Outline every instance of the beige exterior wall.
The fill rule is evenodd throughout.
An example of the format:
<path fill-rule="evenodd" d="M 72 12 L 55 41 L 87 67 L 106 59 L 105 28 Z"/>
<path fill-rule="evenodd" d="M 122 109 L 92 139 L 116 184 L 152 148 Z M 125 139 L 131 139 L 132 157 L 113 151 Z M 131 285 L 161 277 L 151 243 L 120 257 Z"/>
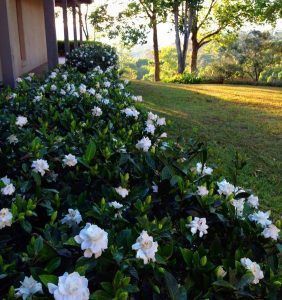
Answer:
<path fill-rule="evenodd" d="M 0 83 L 2 80 L 2 72 L 1 59 L 0 60 Z"/>
<path fill-rule="evenodd" d="M 21 56 L 17 17 L 16 0 L 6 0 L 7 2 L 9 17 L 9 28 L 12 46 L 12 52 L 15 74 L 17 77 L 32 70 L 41 65 L 47 63 L 47 54 L 45 32 L 43 0 L 21 0 L 24 38 L 24 43 L 26 51 L 26 59 L 22 60 Z M 0 81 L 1 79 L 1 66 L 0 64 Z"/>

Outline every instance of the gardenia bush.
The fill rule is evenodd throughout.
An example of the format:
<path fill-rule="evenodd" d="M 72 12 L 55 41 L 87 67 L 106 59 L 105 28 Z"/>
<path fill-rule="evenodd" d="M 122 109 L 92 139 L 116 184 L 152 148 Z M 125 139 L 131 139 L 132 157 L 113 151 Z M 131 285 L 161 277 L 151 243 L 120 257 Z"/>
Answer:
<path fill-rule="evenodd" d="M 114 49 L 110 46 L 101 44 L 101 43 L 96 42 L 91 44 L 85 44 L 78 48 L 71 51 L 71 53 L 66 56 L 66 63 L 67 65 L 77 69 L 78 71 L 83 72 L 91 71 L 94 67 L 100 67 L 104 71 L 109 67 L 116 67 L 118 59 L 117 55 Z"/>
<path fill-rule="evenodd" d="M 118 79 L 115 53 L 100 62 L 104 67 L 87 65 L 85 57 L 93 57 L 92 47 L 76 50 L 66 67 L 54 70 L 43 82 L 31 74 L 19 80 L 16 90 L 7 89 L 1 93 L 0 108 L 0 148 L 1 169 L 0 184 L 0 299 L 55 299 L 59 300 L 118 299 L 278 299 L 282 280 L 278 273 L 279 229 L 270 218 L 270 212 L 260 211 L 258 198 L 250 190 L 237 187 L 220 176 L 214 167 L 207 165 L 206 151 L 201 143 L 193 142 L 183 145 L 168 139 L 166 132 L 166 120 L 151 112 L 143 111 L 139 103 L 143 98 L 131 94 L 126 82 Z M 81 65 L 80 56 L 85 66 L 82 73 L 77 71 Z"/>

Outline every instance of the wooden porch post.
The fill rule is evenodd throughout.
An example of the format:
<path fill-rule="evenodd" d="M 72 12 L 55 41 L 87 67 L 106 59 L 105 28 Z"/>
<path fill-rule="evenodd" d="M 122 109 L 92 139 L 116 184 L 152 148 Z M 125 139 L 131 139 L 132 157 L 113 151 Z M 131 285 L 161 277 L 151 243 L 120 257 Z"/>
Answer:
<path fill-rule="evenodd" d="M 49 70 L 53 69 L 57 64 L 58 66 L 58 51 L 56 34 L 55 21 L 55 13 L 54 9 L 55 5 L 54 0 L 44 0 L 44 12 L 45 26 L 46 42 L 47 48 L 48 66 Z"/>
<path fill-rule="evenodd" d="M 15 73 L 13 59 L 11 41 L 11 39 L 9 31 L 9 25 L 7 5 L 7 1 L 5 0 L 0 0 L 0 55 L 2 70 L 3 79 L 3 83 L 6 85 L 10 85 L 11 87 L 15 87 Z"/>
<path fill-rule="evenodd" d="M 82 14 L 81 9 L 81 5 L 80 2 L 78 7 L 79 9 L 79 24 L 80 40 L 80 45 L 82 45 L 83 39 L 83 30 L 82 25 L 83 27 L 82 20 Z"/>
<path fill-rule="evenodd" d="M 73 24 L 74 40 L 74 47 L 76 48 L 78 47 L 77 34 L 77 27 L 76 12 L 76 0 L 73 0 L 72 5 L 72 10 L 73 20 Z"/>
<path fill-rule="evenodd" d="M 65 50 L 65 54 L 71 53 L 70 52 L 70 45 L 69 41 L 68 26 L 67 6 L 67 0 L 62 0 L 63 15 L 64 29 L 64 38 Z"/>

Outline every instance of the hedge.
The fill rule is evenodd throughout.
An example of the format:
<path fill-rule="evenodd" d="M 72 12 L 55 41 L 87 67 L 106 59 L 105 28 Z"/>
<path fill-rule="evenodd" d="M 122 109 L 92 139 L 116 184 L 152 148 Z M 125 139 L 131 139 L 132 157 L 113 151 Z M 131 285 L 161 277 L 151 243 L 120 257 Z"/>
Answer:
<path fill-rule="evenodd" d="M 187 145 L 168 139 L 165 131 L 168 121 L 151 112 L 144 111 L 138 103 L 142 98 L 131 93 L 127 83 L 119 79 L 114 51 L 112 61 L 104 70 L 98 66 L 79 72 L 76 58 L 67 66 L 55 69 L 43 82 L 31 74 L 19 80 L 16 90 L 7 89 L 0 94 L 1 187 L 0 206 L 0 299 L 30 298 L 35 299 L 268 299 L 278 299 L 281 285 L 281 276 L 278 271 L 279 237 L 279 221 L 274 224 L 269 217 L 270 213 L 259 210 L 259 199 L 250 190 L 237 187 L 225 180 L 213 165 L 208 165 L 207 154 L 203 143 L 191 140 Z"/>

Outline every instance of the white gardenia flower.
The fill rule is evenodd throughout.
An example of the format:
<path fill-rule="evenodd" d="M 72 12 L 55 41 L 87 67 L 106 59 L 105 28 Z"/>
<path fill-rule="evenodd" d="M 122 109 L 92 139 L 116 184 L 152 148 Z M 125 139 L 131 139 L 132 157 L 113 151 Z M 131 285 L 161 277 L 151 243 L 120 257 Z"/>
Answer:
<path fill-rule="evenodd" d="M 52 284 L 53 283 L 48 283 L 48 289 L 51 294 L 53 294 L 54 299 L 57 300 L 88 300 L 90 296 L 90 293 L 88 287 L 88 281 L 86 277 L 84 276 L 80 276 L 78 272 L 74 272 L 70 274 L 66 273 L 59 277 L 58 285 Z"/>
<path fill-rule="evenodd" d="M 56 78 L 57 74 L 56 72 L 52 72 L 49 77 L 49 78 L 54 79 Z"/>
<path fill-rule="evenodd" d="M 248 258 L 241 258 L 240 262 L 247 270 L 251 271 L 254 277 L 254 279 L 252 283 L 255 284 L 259 283 L 260 280 L 264 278 L 264 275 L 260 268 L 259 264 L 255 263 L 257 262 L 253 262 Z"/>
<path fill-rule="evenodd" d="M 109 205 L 109 206 L 115 208 L 116 209 L 120 209 L 124 206 L 122 204 L 116 201 L 112 201 L 114 202 L 110 202 Z"/>
<path fill-rule="evenodd" d="M 207 230 L 209 227 L 206 223 L 206 218 L 201 218 L 195 217 L 193 221 L 189 224 L 186 226 L 191 228 L 192 235 L 196 234 L 197 232 L 198 230 L 199 232 L 199 237 L 201 237 L 205 234 L 207 234 Z"/>
<path fill-rule="evenodd" d="M 20 77 L 16 79 L 17 84 L 18 83 L 21 83 L 23 81 Z"/>
<path fill-rule="evenodd" d="M 131 108 L 130 107 L 126 108 L 120 111 L 123 113 L 128 117 L 135 117 L 133 118 L 137 119 L 140 113 L 134 108 L 132 106 Z"/>
<path fill-rule="evenodd" d="M 249 218 L 250 220 L 255 222 L 263 227 L 267 227 L 268 225 L 272 224 L 272 221 L 270 219 L 269 221 L 270 211 L 265 212 L 261 211 L 259 211 L 257 212 L 250 215 L 249 214 Z"/>
<path fill-rule="evenodd" d="M 65 94 L 66 96 L 66 91 L 63 89 L 61 89 L 60 92 L 60 94 L 64 96 Z"/>
<path fill-rule="evenodd" d="M 136 148 L 140 150 L 143 150 L 144 152 L 148 152 L 149 148 L 150 148 L 152 143 L 151 144 L 151 140 L 147 137 L 143 137 L 141 140 L 140 139 L 136 145 Z"/>
<path fill-rule="evenodd" d="M 15 188 L 13 184 L 12 184 L 10 179 L 6 176 L 0 179 L 4 184 L 5 185 L 2 189 L 1 187 L 1 193 L 4 195 L 11 195 L 15 192 Z"/>
<path fill-rule="evenodd" d="M 247 203 L 252 207 L 257 209 L 259 205 L 259 200 L 257 196 L 251 195 L 250 195 L 247 200 Z"/>
<path fill-rule="evenodd" d="M 87 88 L 86 85 L 82 84 L 79 86 L 79 91 L 82 95 L 83 94 L 87 92 Z"/>
<path fill-rule="evenodd" d="M 204 167 L 201 162 L 198 162 L 196 165 L 196 170 L 197 174 L 202 175 L 211 175 L 213 171 L 213 169 L 209 167 L 206 166 L 206 164 L 204 164 Z"/>
<path fill-rule="evenodd" d="M 129 192 L 126 188 L 122 188 L 121 186 L 117 188 L 115 188 L 115 190 L 122 198 L 126 198 L 124 197 L 128 196 Z"/>
<path fill-rule="evenodd" d="M 101 256 L 103 251 L 108 248 L 108 233 L 96 225 L 93 225 L 89 223 L 87 223 L 85 227 L 80 231 L 79 235 L 75 236 L 75 238 L 74 238 L 77 243 L 81 244 L 81 249 L 84 250 L 84 257 L 90 258 L 94 254 L 96 259 L 97 258 Z"/>
<path fill-rule="evenodd" d="M 80 224 L 78 223 L 82 222 L 82 218 L 80 212 L 76 209 L 68 209 L 68 215 L 67 213 L 61 221 L 62 224 L 66 224 L 70 227 L 75 224 Z"/>
<path fill-rule="evenodd" d="M 102 100 L 103 96 L 101 94 L 97 93 L 95 96 L 98 101 Z"/>
<path fill-rule="evenodd" d="M 49 166 L 46 160 L 40 159 L 33 161 L 32 166 L 33 170 L 36 172 L 41 174 L 41 176 L 45 176 L 43 175 L 47 172 L 45 171 L 49 171 Z"/>
<path fill-rule="evenodd" d="M 28 123 L 28 121 L 26 117 L 22 116 L 18 116 L 16 120 L 16 123 L 15 123 L 17 126 L 22 127 Z"/>
<path fill-rule="evenodd" d="M 158 118 L 156 123 L 158 126 L 162 126 L 166 125 L 166 119 L 164 118 Z"/>
<path fill-rule="evenodd" d="M 143 100 L 142 96 L 133 96 L 131 97 L 133 101 L 138 102 L 142 102 Z"/>
<path fill-rule="evenodd" d="M 37 293 L 43 293 L 42 286 L 42 284 L 36 281 L 32 276 L 28 277 L 26 276 L 22 282 L 20 287 L 15 289 L 16 293 L 16 297 L 22 297 L 23 300 L 25 300 L 29 297 Z"/>
<path fill-rule="evenodd" d="M 13 134 L 11 135 L 7 138 L 7 141 L 11 144 L 17 144 L 19 140 L 18 139 L 16 135 Z"/>
<path fill-rule="evenodd" d="M 0 179 L 5 185 L 9 185 L 11 182 L 11 180 L 6 176 Z"/>
<path fill-rule="evenodd" d="M 96 105 L 91 111 L 92 111 L 92 115 L 95 116 L 101 116 L 102 115 L 102 111 L 101 108 L 97 107 Z"/>
<path fill-rule="evenodd" d="M 96 93 L 96 91 L 92 88 L 91 87 L 88 91 L 89 94 L 94 96 Z"/>
<path fill-rule="evenodd" d="M 280 229 L 278 229 L 275 225 L 271 224 L 263 230 L 262 235 L 266 238 L 272 238 L 273 240 L 277 240 L 279 236 Z"/>
<path fill-rule="evenodd" d="M 105 105 L 108 105 L 110 102 L 110 100 L 105 98 L 106 99 L 101 99 L 100 102 Z"/>
<path fill-rule="evenodd" d="M 167 138 L 167 134 L 168 133 L 164 132 L 158 137 L 161 138 Z"/>
<path fill-rule="evenodd" d="M 142 259 L 144 263 L 145 264 L 146 264 L 151 261 L 155 262 L 156 258 L 155 259 L 155 255 L 158 250 L 158 243 L 153 241 L 153 237 L 148 235 L 147 231 L 143 230 L 139 237 L 137 238 L 136 243 L 132 245 L 132 249 L 137 251 L 136 256 L 136 258 Z"/>
<path fill-rule="evenodd" d="M 111 85 L 112 84 L 108 81 L 105 81 L 104 83 L 104 87 L 109 88 Z"/>
<path fill-rule="evenodd" d="M 158 115 L 155 114 L 151 112 L 149 112 L 147 116 L 148 120 L 155 121 L 159 120 L 158 119 Z"/>
<path fill-rule="evenodd" d="M 75 156 L 71 154 L 68 154 L 67 156 L 66 154 L 63 160 L 64 165 L 66 165 L 70 167 L 72 167 L 76 165 L 77 164 L 77 160 Z"/>
<path fill-rule="evenodd" d="M 152 185 L 152 189 L 154 193 L 158 193 L 158 185 L 154 184 Z"/>
<path fill-rule="evenodd" d="M 209 190 L 205 187 L 207 186 L 198 186 L 197 190 L 197 194 L 201 196 L 201 197 L 206 196 L 209 194 Z"/>
<path fill-rule="evenodd" d="M 12 224 L 12 220 L 13 216 L 9 209 L 8 208 L 4 208 L 0 210 L 0 229 L 3 229 L 5 227 L 10 227 Z"/>
<path fill-rule="evenodd" d="M 243 198 L 239 199 L 233 199 L 232 198 L 231 203 L 235 208 L 236 215 L 240 217 L 243 215 L 244 205 L 245 203 L 245 199 Z"/>
<path fill-rule="evenodd" d="M 224 180 L 220 181 L 222 182 L 217 182 L 218 188 L 219 186 L 218 193 L 221 195 L 225 195 L 227 197 L 233 193 L 234 193 L 235 189 L 234 185 L 231 184 L 224 179 Z"/>
<path fill-rule="evenodd" d="M 1 188 L 1 193 L 4 195 L 11 195 L 15 192 L 15 188 L 13 184 L 12 183 L 5 186 L 6 187 Z"/>
<path fill-rule="evenodd" d="M 42 100 L 42 95 L 37 95 L 36 97 L 35 95 L 33 102 L 38 102 Z"/>
<path fill-rule="evenodd" d="M 155 127 L 153 124 L 147 124 L 146 128 L 145 129 L 146 132 L 149 133 L 153 135 L 155 131 L 156 128 Z"/>
<path fill-rule="evenodd" d="M 53 84 L 52 86 L 51 84 L 51 91 L 53 91 L 53 92 L 57 90 L 57 86 Z"/>

